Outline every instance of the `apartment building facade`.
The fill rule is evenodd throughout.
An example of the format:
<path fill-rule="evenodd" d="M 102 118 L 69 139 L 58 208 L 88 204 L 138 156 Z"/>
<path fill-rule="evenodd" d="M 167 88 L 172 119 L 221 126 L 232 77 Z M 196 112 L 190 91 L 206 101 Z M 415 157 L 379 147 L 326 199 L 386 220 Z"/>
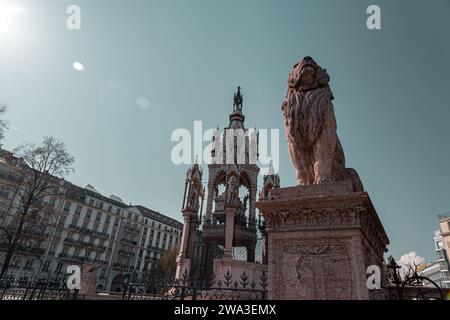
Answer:
<path fill-rule="evenodd" d="M 14 278 L 45 279 L 65 277 L 68 265 L 94 266 L 97 274 L 97 291 L 120 291 L 126 277 L 132 276 L 141 279 L 156 265 L 164 252 L 179 245 L 182 229 L 182 223 L 153 210 L 140 206 L 126 205 L 120 197 L 103 195 L 90 185 L 83 188 L 64 180 L 54 179 L 54 191 L 44 199 L 46 211 L 52 214 L 40 218 L 49 220 L 45 228 L 39 230 L 37 235 L 33 235 L 27 243 L 15 251 L 7 275 Z M 13 188 L 9 187 L 15 182 L 20 183 L 14 168 L 18 160 L 7 150 L 0 150 L 0 226 L 5 228 L 14 223 L 18 210 L 18 200 Z M 7 247 L 0 244 L 0 267 L 3 263 Z"/>

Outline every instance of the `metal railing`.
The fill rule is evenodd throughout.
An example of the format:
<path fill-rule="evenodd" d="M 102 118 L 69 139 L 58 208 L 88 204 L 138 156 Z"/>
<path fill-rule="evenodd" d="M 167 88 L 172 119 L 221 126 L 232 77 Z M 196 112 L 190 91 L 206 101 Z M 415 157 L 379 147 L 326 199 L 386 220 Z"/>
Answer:
<path fill-rule="evenodd" d="M 228 271 L 221 279 L 201 280 L 203 281 L 190 279 L 186 271 L 180 279 L 151 280 L 138 283 L 132 282 L 124 284 L 122 299 L 125 300 L 267 300 L 268 277 L 266 272 L 262 273 L 259 278 L 259 284 L 254 281 L 249 281 L 249 276 L 245 271 L 240 275 L 239 280 L 233 280 L 232 274 Z"/>
<path fill-rule="evenodd" d="M 65 281 L 63 280 L 40 280 L 36 281 L 32 280 L 14 279 L 2 279 L 0 282 L 0 300 L 76 300 L 78 295 L 78 290 L 69 290 Z"/>

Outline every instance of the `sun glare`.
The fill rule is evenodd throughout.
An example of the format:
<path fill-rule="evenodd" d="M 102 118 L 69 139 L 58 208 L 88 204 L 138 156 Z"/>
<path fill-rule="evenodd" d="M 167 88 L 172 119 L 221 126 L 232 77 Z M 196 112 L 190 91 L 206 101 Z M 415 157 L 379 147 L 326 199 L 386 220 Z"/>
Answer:
<path fill-rule="evenodd" d="M 25 9 L 20 7 L 4 4 L 0 4 L 0 40 L 3 40 L 7 38 L 13 38 L 17 30 L 18 26 L 18 16 L 26 11 Z"/>

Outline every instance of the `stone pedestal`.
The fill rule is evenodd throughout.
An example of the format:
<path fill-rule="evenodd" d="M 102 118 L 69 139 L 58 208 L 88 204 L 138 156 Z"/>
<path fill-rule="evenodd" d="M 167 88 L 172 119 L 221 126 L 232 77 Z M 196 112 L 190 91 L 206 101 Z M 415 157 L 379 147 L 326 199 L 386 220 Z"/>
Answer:
<path fill-rule="evenodd" d="M 366 192 L 354 192 L 352 181 L 340 181 L 326 184 L 275 189 L 271 190 L 268 200 L 260 201 L 256 205 L 260 210 L 266 222 L 269 247 L 269 288 L 268 295 L 269 299 L 312 300 L 339 299 L 379 299 L 383 297 L 380 291 L 369 291 L 366 284 L 366 270 L 369 265 L 382 265 L 384 252 L 389 241 L 370 199 Z"/>
<path fill-rule="evenodd" d="M 95 265 L 85 265 L 82 267 L 81 274 L 81 288 L 79 292 L 79 295 L 84 296 L 92 296 L 96 294 L 96 288 L 97 284 L 96 279 L 97 279 L 96 272 L 99 266 Z"/>
<path fill-rule="evenodd" d="M 190 276 L 191 272 L 191 259 L 178 256 L 176 259 L 176 265 L 177 265 L 175 278 L 183 282 L 188 280 Z"/>

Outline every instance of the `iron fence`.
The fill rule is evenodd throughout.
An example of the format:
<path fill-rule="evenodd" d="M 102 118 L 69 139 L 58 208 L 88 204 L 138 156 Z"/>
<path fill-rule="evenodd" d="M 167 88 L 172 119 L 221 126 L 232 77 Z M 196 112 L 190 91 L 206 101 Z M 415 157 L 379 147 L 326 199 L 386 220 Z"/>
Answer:
<path fill-rule="evenodd" d="M 132 283 L 124 284 L 122 300 L 267 300 L 268 277 L 266 272 L 262 272 L 257 283 L 254 281 L 249 281 L 249 276 L 245 271 L 240 275 L 239 280 L 233 280 L 232 274 L 228 271 L 222 279 L 202 280 L 191 280 L 185 272 L 181 279 L 176 279 L 157 281 L 152 281 L 141 283 Z"/>
<path fill-rule="evenodd" d="M 70 290 L 68 289 L 65 281 L 61 280 L 34 280 L 12 279 L 2 279 L 0 282 L 0 300 L 76 300 L 78 295 L 78 290 Z"/>

